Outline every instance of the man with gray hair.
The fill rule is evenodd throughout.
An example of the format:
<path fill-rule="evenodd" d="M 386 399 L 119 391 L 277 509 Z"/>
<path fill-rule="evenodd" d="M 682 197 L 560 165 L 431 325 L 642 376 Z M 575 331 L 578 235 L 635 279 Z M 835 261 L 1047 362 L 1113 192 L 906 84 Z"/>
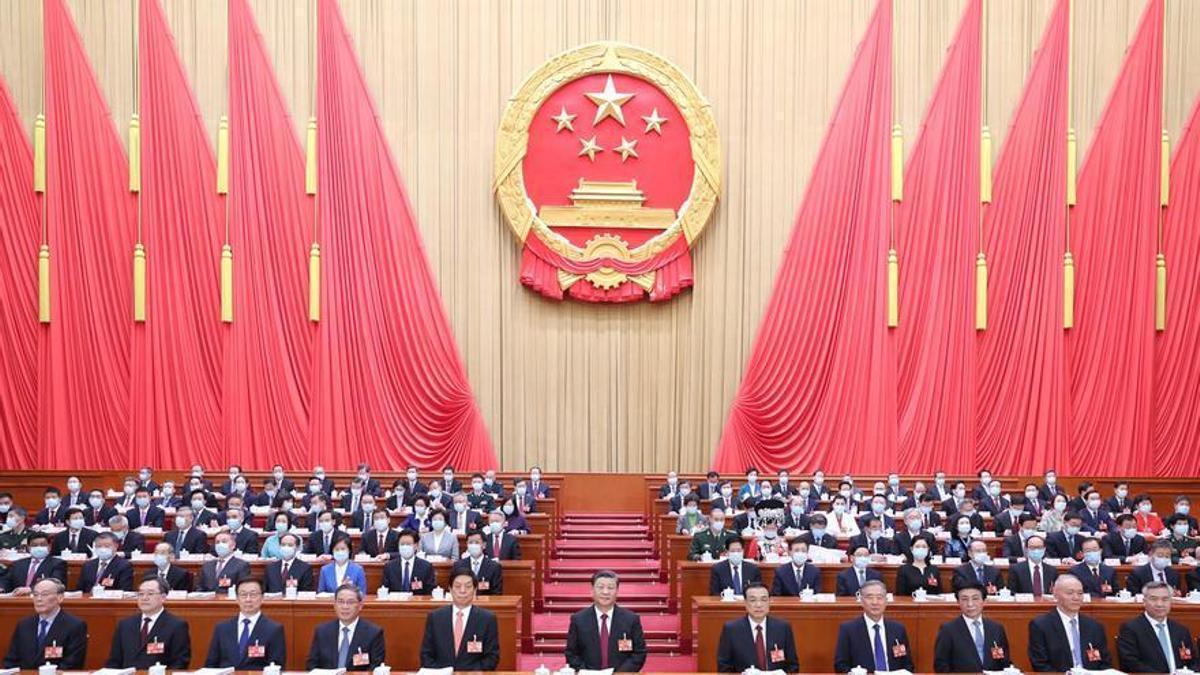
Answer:
<path fill-rule="evenodd" d="M 305 668 L 309 670 L 343 668 L 350 671 L 369 671 L 384 663 L 386 656 L 385 636 L 380 627 L 360 617 L 364 599 L 362 591 L 354 583 L 344 583 L 337 588 L 334 599 L 336 619 L 319 625 L 314 629 Z"/>
<path fill-rule="evenodd" d="M 639 672 L 645 664 L 647 651 L 640 617 L 632 611 L 616 605 L 620 580 L 616 573 L 608 570 L 600 570 L 593 574 L 591 582 L 594 604 L 571 616 L 565 651 L 567 665 L 576 670 L 599 670 L 612 669 L 618 672 Z"/>
<path fill-rule="evenodd" d="M 1083 585 L 1075 575 L 1063 574 L 1054 581 L 1053 592 L 1056 608 L 1032 620 L 1029 625 L 1028 655 L 1034 672 L 1066 672 L 1074 668 L 1093 670 L 1105 670 L 1111 668 L 1111 664 L 1105 631 L 1100 622 L 1079 612 L 1083 599 Z"/>
<path fill-rule="evenodd" d="M 165 610 L 165 602 L 169 589 L 166 583 L 156 577 L 142 581 L 137 590 L 137 601 L 138 613 L 119 621 L 113 634 L 110 652 L 105 668 L 146 670 L 158 663 L 172 670 L 189 668 L 191 653 L 190 631 L 187 621 Z"/>
<path fill-rule="evenodd" d="M 849 620 L 839 626 L 834 658 L 834 671 L 845 674 L 857 666 L 874 672 L 901 670 L 915 671 L 915 663 L 905 627 L 902 623 L 884 618 L 888 602 L 886 585 L 880 580 L 868 580 L 859 588 L 859 600 L 864 612 L 862 617 Z"/>
<path fill-rule="evenodd" d="M 126 558 L 131 558 L 136 553 L 141 553 L 145 551 L 146 542 L 143 534 L 130 530 L 127 517 L 118 514 L 111 517 L 107 521 L 111 532 L 116 539 L 118 552 Z"/>
<path fill-rule="evenodd" d="M 1119 631 L 1116 644 L 1121 670 L 1130 673 L 1156 672 L 1171 673 L 1184 668 L 1193 669 L 1197 667 L 1197 657 L 1191 635 L 1187 627 L 1169 618 L 1174 588 L 1163 581 L 1152 581 L 1143 585 L 1142 589 L 1144 613 L 1122 624 Z"/>
<path fill-rule="evenodd" d="M 34 583 L 31 593 L 35 614 L 19 621 L 14 629 L 8 650 L 3 662 L 4 668 L 36 669 L 45 664 L 53 664 L 64 670 L 75 670 L 84 668 L 87 649 L 87 626 L 85 622 L 61 610 L 61 605 L 66 587 L 59 579 L 47 578 Z"/>

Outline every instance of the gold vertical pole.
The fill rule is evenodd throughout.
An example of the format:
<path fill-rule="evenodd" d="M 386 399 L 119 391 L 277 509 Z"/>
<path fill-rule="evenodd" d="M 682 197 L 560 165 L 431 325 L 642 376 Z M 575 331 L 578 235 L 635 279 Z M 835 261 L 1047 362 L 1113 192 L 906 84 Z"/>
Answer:
<path fill-rule="evenodd" d="M 140 140 L 140 122 L 138 112 L 140 108 L 140 69 L 139 0 L 134 0 L 132 4 L 133 68 L 134 113 L 131 120 L 129 134 L 129 145 L 130 191 L 136 194 L 136 210 L 137 234 L 133 257 L 133 318 L 136 323 L 146 322 L 147 272 L 147 258 L 142 236 L 142 210 L 140 164 L 141 145 Z"/>
<path fill-rule="evenodd" d="M 46 121 L 44 113 L 39 113 L 35 119 L 34 132 L 34 190 L 43 196 L 38 200 L 42 229 L 42 239 L 38 253 L 38 315 L 40 324 L 49 324 L 51 320 L 51 263 L 47 229 L 45 196 L 46 188 Z M 45 108 L 44 99 L 44 76 L 43 79 L 43 109 Z"/>
<path fill-rule="evenodd" d="M 1160 332 L 1165 331 L 1167 326 L 1167 266 L 1164 243 L 1164 235 L 1166 210 L 1169 206 L 1171 153 L 1169 134 L 1166 123 L 1166 70 L 1167 66 L 1166 51 L 1166 0 L 1163 0 L 1163 11 L 1162 24 L 1164 29 L 1163 38 L 1162 71 L 1162 133 L 1160 145 L 1160 205 L 1157 224 L 1157 251 L 1155 265 L 1155 331 Z"/>
<path fill-rule="evenodd" d="M 981 0 L 980 24 L 981 46 L 981 125 L 980 152 L 980 205 L 978 225 L 978 247 L 975 270 L 975 330 L 980 331 L 987 330 L 988 321 L 988 263 L 984 243 L 984 210 L 992 201 L 992 138 L 987 121 L 987 54 L 985 0 Z"/>
<path fill-rule="evenodd" d="M 892 129 L 890 150 L 891 178 L 891 203 L 889 207 L 889 229 L 888 233 L 889 247 L 886 260 L 886 319 L 888 328 L 897 328 L 899 321 L 899 263 L 895 237 L 895 214 L 898 203 L 903 199 L 903 163 L 904 159 L 902 126 L 898 122 L 898 100 L 896 71 L 897 67 L 897 53 L 895 1 L 892 0 L 892 22 L 890 27 L 892 42 L 891 72 L 893 125 Z"/>
<path fill-rule="evenodd" d="M 1071 249 L 1070 224 L 1072 207 L 1076 204 L 1076 137 L 1073 125 L 1072 88 L 1071 84 L 1073 63 L 1073 0 L 1068 0 L 1067 114 L 1068 131 L 1067 136 L 1067 176 L 1064 233 L 1065 237 L 1065 248 L 1063 257 L 1063 329 L 1072 329 L 1074 325 L 1075 285 L 1075 263 Z"/>
<path fill-rule="evenodd" d="M 319 42 L 316 30 L 310 30 L 312 41 L 309 73 L 311 78 L 312 112 L 308 123 L 306 137 L 306 162 L 305 183 L 306 193 L 313 196 L 313 206 L 314 212 L 312 242 L 309 253 L 309 285 L 308 314 L 310 322 L 319 322 L 321 318 L 321 304 L 320 300 L 321 278 L 320 217 L 317 190 L 317 166 L 318 158 L 316 109 L 317 103 L 316 53 Z M 310 5 L 310 21 L 315 14 L 319 23 L 319 8 L 317 0 Z"/>

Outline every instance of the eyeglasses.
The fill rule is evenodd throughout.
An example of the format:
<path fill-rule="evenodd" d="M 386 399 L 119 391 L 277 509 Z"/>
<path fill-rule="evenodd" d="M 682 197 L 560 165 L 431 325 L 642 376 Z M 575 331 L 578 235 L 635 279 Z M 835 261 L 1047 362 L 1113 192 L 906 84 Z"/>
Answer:
<path fill-rule="evenodd" d="M 236 596 L 240 599 L 254 599 L 262 597 L 264 593 L 257 591 L 249 591 L 245 592 L 238 592 Z"/>
<path fill-rule="evenodd" d="M 339 606 L 349 607 L 358 605 L 360 601 L 355 598 L 340 598 L 335 600 L 335 604 Z"/>
<path fill-rule="evenodd" d="M 147 599 L 162 595 L 161 591 L 138 591 L 136 597 L 139 599 Z"/>

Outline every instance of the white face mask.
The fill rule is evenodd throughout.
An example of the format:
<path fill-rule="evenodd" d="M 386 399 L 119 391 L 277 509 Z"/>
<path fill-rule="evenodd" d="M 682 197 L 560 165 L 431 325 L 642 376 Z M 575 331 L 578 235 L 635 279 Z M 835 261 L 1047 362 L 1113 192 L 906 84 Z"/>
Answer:
<path fill-rule="evenodd" d="M 411 559 L 414 555 L 414 546 L 411 544 L 400 544 L 398 548 L 400 554 L 402 558 L 407 559 Z"/>
<path fill-rule="evenodd" d="M 742 551 L 730 551 L 728 554 L 728 559 L 732 565 L 738 565 L 742 563 L 744 555 Z"/>
<path fill-rule="evenodd" d="M 72 492 L 78 492 L 81 488 L 81 484 L 77 481 L 70 481 L 67 485 L 68 489 Z"/>
<path fill-rule="evenodd" d="M 99 497 L 94 497 L 89 499 L 89 505 L 94 509 L 98 509 L 102 508 L 104 503 L 104 499 Z"/>
<path fill-rule="evenodd" d="M 808 556 L 807 552 L 801 551 L 792 552 L 791 557 L 792 562 L 797 566 L 803 566 L 807 562 Z"/>
<path fill-rule="evenodd" d="M 467 550 L 470 557 L 477 558 L 482 555 L 482 545 L 476 542 L 472 542 L 467 545 Z"/>
<path fill-rule="evenodd" d="M 389 520 L 385 519 L 379 519 L 374 521 L 374 527 L 377 532 L 386 532 L 390 528 L 390 524 Z"/>
<path fill-rule="evenodd" d="M 333 552 L 333 557 L 336 562 L 340 564 L 346 562 L 349 558 L 349 552 L 345 549 L 338 549 Z"/>
<path fill-rule="evenodd" d="M 280 546 L 280 553 L 283 558 L 288 560 L 293 559 L 296 554 L 296 546 Z"/>

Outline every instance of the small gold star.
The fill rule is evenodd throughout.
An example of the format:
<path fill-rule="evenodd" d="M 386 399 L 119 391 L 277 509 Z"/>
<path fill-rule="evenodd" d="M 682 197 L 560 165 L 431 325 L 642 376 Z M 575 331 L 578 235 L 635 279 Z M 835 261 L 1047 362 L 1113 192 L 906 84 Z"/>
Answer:
<path fill-rule="evenodd" d="M 668 121 L 667 118 L 661 117 L 658 114 L 657 108 L 655 108 L 650 116 L 642 116 L 642 118 L 646 123 L 645 133 L 650 133 L 651 131 L 655 131 L 661 136 L 662 134 L 661 125 Z"/>
<path fill-rule="evenodd" d="M 560 132 L 564 129 L 571 131 L 573 131 L 573 126 L 572 122 L 577 115 L 575 114 L 569 114 L 563 105 L 559 114 L 550 118 L 557 123 L 556 133 Z"/>
<path fill-rule="evenodd" d="M 597 152 L 602 152 L 603 148 L 596 143 L 596 137 L 594 136 L 589 139 L 579 139 L 582 145 L 582 148 L 578 154 L 578 156 L 582 156 L 586 154 L 593 163 Z"/>
<path fill-rule="evenodd" d="M 613 150 L 621 154 L 623 164 L 629 156 L 631 156 L 638 159 L 638 154 L 635 149 L 638 140 L 629 140 L 622 136 L 621 139 L 621 144 Z"/>
<path fill-rule="evenodd" d="M 623 126 L 625 125 L 621 106 L 634 97 L 635 93 L 623 93 L 617 92 L 611 75 L 609 75 L 603 92 L 585 93 L 585 96 L 598 106 L 593 126 L 597 125 L 606 118 L 610 116 Z"/>

